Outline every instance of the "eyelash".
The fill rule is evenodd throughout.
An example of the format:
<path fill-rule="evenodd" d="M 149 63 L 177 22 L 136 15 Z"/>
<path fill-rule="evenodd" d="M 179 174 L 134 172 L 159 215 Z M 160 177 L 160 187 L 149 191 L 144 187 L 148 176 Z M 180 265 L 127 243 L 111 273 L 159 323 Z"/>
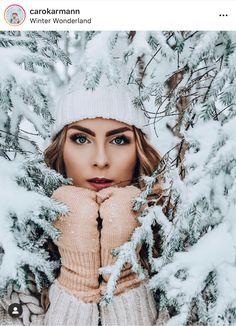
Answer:
<path fill-rule="evenodd" d="M 82 145 L 85 143 L 77 143 L 77 141 L 76 141 L 79 137 L 83 137 L 87 139 L 87 138 L 88 137 L 83 134 L 75 134 L 71 136 L 70 135 L 70 139 L 76 143 L 80 145 Z M 129 138 L 124 135 L 119 135 L 121 136 L 118 136 L 112 140 L 119 139 L 121 139 L 125 142 L 122 144 L 118 144 L 116 145 L 121 145 L 119 146 L 124 145 L 130 143 L 130 142 Z"/>

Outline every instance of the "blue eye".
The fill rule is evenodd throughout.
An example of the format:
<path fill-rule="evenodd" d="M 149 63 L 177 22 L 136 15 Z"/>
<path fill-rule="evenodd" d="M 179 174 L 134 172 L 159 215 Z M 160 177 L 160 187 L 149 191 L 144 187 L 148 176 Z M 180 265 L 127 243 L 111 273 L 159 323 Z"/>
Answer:
<path fill-rule="evenodd" d="M 118 145 L 122 145 L 130 142 L 128 138 L 125 136 L 119 136 L 115 138 L 114 141 L 118 141 L 117 140 L 119 141 L 115 143 Z"/>
<path fill-rule="evenodd" d="M 70 138 L 75 142 L 80 144 L 84 144 L 87 138 L 86 136 L 79 134 L 74 134 L 76 135 L 72 135 Z M 79 142 L 77 141 L 79 138 Z"/>

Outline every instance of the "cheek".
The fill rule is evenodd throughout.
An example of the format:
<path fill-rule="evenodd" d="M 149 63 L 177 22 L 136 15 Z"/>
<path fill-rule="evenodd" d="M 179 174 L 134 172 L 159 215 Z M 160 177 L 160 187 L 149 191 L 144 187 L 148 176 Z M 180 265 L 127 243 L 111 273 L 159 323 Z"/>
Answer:
<path fill-rule="evenodd" d="M 130 148 L 129 150 L 122 152 L 124 153 L 119 153 L 119 155 L 117 155 L 115 160 L 116 162 L 116 164 L 123 173 L 124 174 L 128 174 L 132 173 L 136 165 L 137 159 L 137 155 L 136 148 Z"/>
<path fill-rule="evenodd" d="M 90 160 L 90 153 L 80 150 L 74 146 L 70 146 L 70 144 L 66 144 L 64 148 L 63 155 L 63 157 L 65 165 L 66 170 L 68 174 L 72 175 L 78 171 L 83 171 L 87 168 L 89 160 Z"/>
<path fill-rule="evenodd" d="M 67 145 L 64 147 L 63 156 L 63 157 L 65 165 L 67 171 L 69 171 L 73 170 L 74 167 L 77 163 L 78 165 L 78 159 L 76 153 L 77 152 L 70 147 L 72 146 Z"/>

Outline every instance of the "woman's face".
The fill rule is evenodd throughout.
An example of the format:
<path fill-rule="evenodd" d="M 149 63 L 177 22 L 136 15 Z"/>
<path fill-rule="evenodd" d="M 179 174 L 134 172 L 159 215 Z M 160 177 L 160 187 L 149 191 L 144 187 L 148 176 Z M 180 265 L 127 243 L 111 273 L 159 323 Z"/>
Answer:
<path fill-rule="evenodd" d="M 123 187 L 130 184 L 132 180 L 137 160 L 137 156 L 135 138 L 132 126 L 112 119 L 97 118 L 93 119 L 84 119 L 70 124 L 67 131 L 65 144 L 63 151 L 63 155 L 67 177 L 73 179 L 73 185 L 98 191 L 105 187 L 116 185 Z M 93 178 L 105 178 L 113 181 L 109 183 L 93 183 L 88 180 Z"/>

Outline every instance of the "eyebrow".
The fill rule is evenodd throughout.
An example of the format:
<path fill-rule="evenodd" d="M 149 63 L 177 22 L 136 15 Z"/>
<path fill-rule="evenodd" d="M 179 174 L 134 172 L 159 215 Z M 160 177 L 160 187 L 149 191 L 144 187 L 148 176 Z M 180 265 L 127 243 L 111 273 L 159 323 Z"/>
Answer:
<path fill-rule="evenodd" d="M 133 133 L 133 130 L 127 127 L 123 127 L 116 129 L 108 131 L 107 133 L 106 131 L 106 137 L 122 132 L 127 131 L 132 131 Z M 81 126 L 75 125 L 73 127 L 73 125 L 69 127 L 68 130 L 70 129 L 74 129 L 82 131 L 87 133 L 95 137 L 96 135 L 93 131 L 87 128 Z"/>

